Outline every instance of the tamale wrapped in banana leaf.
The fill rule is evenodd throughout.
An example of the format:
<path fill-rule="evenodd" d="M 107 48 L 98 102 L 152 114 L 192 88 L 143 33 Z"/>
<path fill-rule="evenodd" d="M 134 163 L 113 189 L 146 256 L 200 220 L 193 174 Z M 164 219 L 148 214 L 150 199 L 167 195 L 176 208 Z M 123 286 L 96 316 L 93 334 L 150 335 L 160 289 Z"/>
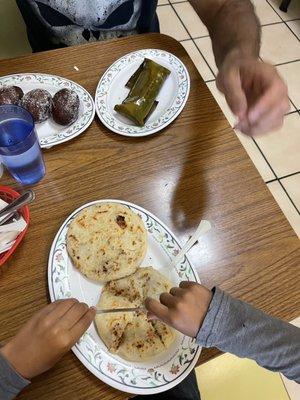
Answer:
<path fill-rule="evenodd" d="M 134 73 L 130 78 L 126 84 L 125 83 L 125 87 L 129 88 L 130 90 L 133 87 L 138 78 L 144 67 L 144 60 L 143 62 Z"/>
<path fill-rule="evenodd" d="M 115 111 L 128 118 L 138 125 L 143 126 L 148 117 L 154 110 L 157 105 L 156 98 L 163 84 L 170 73 L 168 69 L 149 59 L 145 58 L 142 64 L 132 76 L 126 84 L 130 89 L 128 96 L 123 100 L 122 104 L 118 104 L 114 106 Z"/>

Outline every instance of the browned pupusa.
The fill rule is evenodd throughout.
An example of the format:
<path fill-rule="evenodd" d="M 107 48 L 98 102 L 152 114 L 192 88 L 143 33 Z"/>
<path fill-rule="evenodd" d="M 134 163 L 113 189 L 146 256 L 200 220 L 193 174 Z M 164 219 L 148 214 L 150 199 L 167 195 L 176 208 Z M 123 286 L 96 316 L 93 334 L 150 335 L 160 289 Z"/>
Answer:
<path fill-rule="evenodd" d="M 114 353 L 127 360 L 132 361 L 142 361 L 150 358 L 166 350 L 174 340 L 175 336 L 174 332 L 171 328 L 159 321 L 148 321 L 147 317 L 145 313 L 138 313 L 129 312 L 125 313 L 115 313 L 101 315 L 97 315 L 95 319 L 98 333 L 110 352 Z M 143 305 L 147 296 L 158 299 L 161 292 L 168 292 L 172 286 L 168 279 L 156 270 L 151 267 L 140 268 L 133 274 L 127 277 L 107 283 L 102 291 L 98 305 L 100 309 L 130 307 L 138 307 Z"/>
<path fill-rule="evenodd" d="M 70 224 L 67 235 L 67 250 L 75 266 L 87 277 L 97 281 L 105 282 L 132 274 L 140 265 L 145 255 L 147 248 L 147 233 L 143 223 L 140 217 L 126 206 L 118 203 L 103 203 L 90 206 L 81 211 Z"/>

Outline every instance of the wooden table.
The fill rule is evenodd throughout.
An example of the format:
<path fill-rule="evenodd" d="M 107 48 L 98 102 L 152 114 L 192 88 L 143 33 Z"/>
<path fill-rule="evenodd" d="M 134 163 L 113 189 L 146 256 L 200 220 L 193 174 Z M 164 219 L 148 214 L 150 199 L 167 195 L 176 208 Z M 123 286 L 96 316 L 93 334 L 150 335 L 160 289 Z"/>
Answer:
<path fill-rule="evenodd" d="M 172 38 L 157 33 L 112 41 L 52 51 L 0 62 L 0 75 L 24 72 L 40 72 L 60 75 L 78 82 L 94 95 L 98 80 L 109 65 L 125 53 L 142 48 L 161 48 L 176 54 L 187 66 L 191 79 L 191 93 L 186 106 L 180 117 L 160 134 L 138 139 L 122 137 L 108 131 L 96 118 L 88 130 L 74 140 L 45 151 L 47 171 L 45 179 L 35 186 L 37 198 L 31 208 L 31 224 L 25 240 L 13 257 L 2 270 L 0 281 L 0 340 L 5 340 L 12 336 L 29 317 L 49 301 L 46 276 L 48 255 L 53 238 L 64 219 L 75 209 L 86 202 L 103 198 L 119 198 L 139 204 L 154 213 L 172 229 L 183 243 L 192 234 L 201 218 L 209 219 L 215 227 L 191 250 L 190 257 L 199 272 L 202 282 L 208 286 L 218 285 L 232 294 L 275 316 L 288 320 L 300 315 L 300 250 L 299 241 L 253 165 L 183 47 Z M 109 387 L 93 376 L 70 351 L 55 368 L 39 377 L 20 395 L 20 399 L 73 399 L 125 399 L 129 396 Z M 203 351 L 200 361 L 212 358 L 214 351 Z M 9 178 L 2 178 L 1 182 L 17 188 L 16 184 Z"/>

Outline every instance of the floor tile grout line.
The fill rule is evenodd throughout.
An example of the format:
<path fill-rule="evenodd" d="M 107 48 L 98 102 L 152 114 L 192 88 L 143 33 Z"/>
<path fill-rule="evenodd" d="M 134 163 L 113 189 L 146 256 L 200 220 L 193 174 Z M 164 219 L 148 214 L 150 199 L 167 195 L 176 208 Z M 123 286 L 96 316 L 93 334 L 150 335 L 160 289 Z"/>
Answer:
<path fill-rule="evenodd" d="M 293 176 L 300 174 L 300 171 L 296 171 L 298 172 L 290 173 L 290 174 L 277 178 L 280 180 L 286 179 Z"/>
<path fill-rule="evenodd" d="M 196 40 L 209 37 L 210 39 L 210 35 L 208 34 L 206 35 L 200 36 L 192 37 L 193 40 Z"/>
<path fill-rule="evenodd" d="M 212 80 L 215 80 L 216 79 L 216 75 L 213 70 L 212 68 L 206 59 L 204 55 L 200 49 L 197 44 L 194 40 L 195 39 L 192 39 L 194 44 L 196 47 L 198 51 L 204 60 L 206 64 L 211 72 L 215 79 Z"/>
<path fill-rule="evenodd" d="M 283 18 L 281 16 L 269 1 L 270 0 L 266 0 L 267 2 L 274 11 L 279 17 L 285 25 L 295 37 L 299 42 L 300 40 L 296 34 L 294 32 L 289 26 L 287 23 L 287 21 L 283 20 Z"/>
<path fill-rule="evenodd" d="M 260 27 L 270 26 L 274 25 L 283 24 L 286 22 L 290 22 L 299 20 L 298 17 L 297 19 L 293 19 L 286 21 L 281 20 L 279 21 L 267 23 L 261 23 Z M 164 4 L 159 4 L 158 7 L 170 5 L 172 6 L 172 4 L 177 4 L 188 3 L 190 4 L 188 0 L 184 0 L 186 1 L 181 1 L 174 3 L 169 3 L 171 2 Z M 203 35 L 198 37 L 194 37 L 193 39 L 197 39 L 205 37 L 209 37 L 209 34 L 205 35 Z M 188 39 L 184 39 L 181 41 L 186 40 L 190 40 Z"/>
<path fill-rule="evenodd" d="M 267 185 L 271 183 L 279 181 L 279 179 L 275 178 L 274 179 L 266 181 L 265 182 L 266 186 Z"/>
<path fill-rule="evenodd" d="M 284 23 L 285 25 L 295 37 L 298 41 L 299 43 L 300 41 L 300 40 L 296 33 L 294 32 L 286 22 L 285 20 Z"/>
<path fill-rule="evenodd" d="M 294 108 L 295 108 L 296 112 L 298 112 L 299 114 L 300 111 L 291 99 L 289 95 L 289 98 L 288 96 L 289 100 Z"/>
<path fill-rule="evenodd" d="M 288 398 L 288 400 L 292 400 L 290 396 L 290 394 L 287 387 L 286 386 L 285 381 L 284 383 L 283 377 L 281 373 L 279 373 L 280 378 L 283 385 Z"/>
<path fill-rule="evenodd" d="M 289 64 L 296 62 L 298 62 L 298 60 L 294 60 L 296 61 L 291 61 L 283 63 L 280 63 L 275 65 L 276 67 Z M 297 111 L 300 116 L 300 108 L 299 110 L 291 99 L 292 98 L 288 97 L 290 102 L 295 109 Z M 264 61 L 261 56 L 261 55 L 260 53 L 259 58 L 263 63 Z M 291 114 L 296 111 L 292 111 L 292 112 L 285 114 L 286 115 Z M 268 4 L 268 0 L 266 0 Z M 276 12 L 275 9 L 274 12 Z"/>
<path fill-rule="evenodd" d="M 278 21 L 264 24 L 262 22 L 261 26 L 266 26 L 278 24 L 282 23 L 286 23 L 294 21 L 300 20 L 300 18 L 294 18 L 284 21 L 276 11 L 276 15 L 282 20 Z M 189 0 L 181 0 L 174 2 L 170 2 L 170 0 L 166 0 L 169 2 L 165 4 L 160 4 L 157 6 L 161 6 L 175 4 L 189 3 L 190 4 Z M 273 10 L 275 11 L 274 8 Z"/>
<path fill-rule="evenodd" d="M 192 38 L 192 37 L 185 25 L 178 13 L 174 7 L 172 3 L 170 3 L 171 8 L 172 8 L 176 15 L 179 20 L 183 26 L 186 32 L 190 38 L 191 40 Z"/>
<path fill-rule="evenodd" d="M 298 209 L 288 193 L 280 180 L 276 174 L 274 170 L 269 162 L 266 157 L 264 153 L 263 153 L 255 139 L 252 136 L 252 139 L 259 151 L 268 165 L 270 169 L 274 175 L 276 179 L 274 180 L 277 181 L 278 181 L 285 193 L 295 209 L 298 214 L 300 215 L 300 213 Z"/>
<path fill-rule="evenodd" d="M 290 201 L 294 207 L 299 216 L 300 216 L 300 212 L 294 202 L 284 186 L 280 179 L 278 181 L 280 185 L 284 191 Z"/>
<path fill-rule="evenodd" d="M 197 48 L 197 49 L 203 58 L 205 62 L 209 68 L 214 77 L 216 77 L 216 76 L 213 70 L 195 41 L 199 39 L 204 38 L 210 37 L 210 35 L 205 35 L 197 37 L 192 37 L 192 36 L 189 32 L 181 17 L 173 5 L 174 4 L 179 4 L 177 3 L 170 3 L 170 1 L 169 0 L 169 4 L 182 24 L 184 26 L 185 30 L 189 36 L 189 38 L 181 40 L 180 42 L 191 40 L 192 40 Z M 275 64 L 275 66 L 279 66 L 289 64 L 295 62 L 299 62 L 300 60 L 300 59 L 295 59 L 297 60 L 293 60 L 281 63 Z M 261 25 L 264 26 L 268 26 L 276 24 L 280 24 L 285 23 L 277 12 L 273 9 L 276 14 L 280 17 L 281 21 L 276 23 Z M 189 1 L 183 1 L 179 3 L 186 3 Z M 168 4 L 164 4 L 167 5 L 169 5 Z"/>
<path fill-rule="evenodd" d="M 291 173 L 287 175 L 277 178 L 275 178 L 265 182 L 267 184 L 277 181 L 285 179 L 296 175 L 300 174 L 300 171 L 296 171 L 298 172 Z"/>
<path fill-rule="evenodd" d="M 205 38 L 210 37 L 210 35 L 206 35 L 193 37 L 190 35 L 191 38 L 183 39 L 179 41 L 182 42 L 192 40 L 196 40 Z"/>
<path fill-rule="evenodd" d="M 280 15 L 270 3 L 266 0 L 267 2 L 273 10 L 281 20 L 281 21 L 274 22 L 265 24 L 261 24 L 261 27 L 270 26 L 280 24 L 284 24 L 291 32 L 296 38 L 299 42 L 300 40 L 297 35 L 290 27 L 287 23 L 288 22 L 296 21 L 300 19 L 299 18 L 291 19 L 286 21 L 282 19 L 282 18 Z M 188 3 L 190 4 L 188 0 L 182 0 L 184 1 L 180 1 L 173 3 L 170 2 L 165 4 L 161 4 L 158 6 L 164 6 L 169 5 L 173 8 L 176 13 L 178 17 L 182 23 L 183 25 L 183 22 L 179 15 L 176 11 L 173 6 L 173 4 L 177 4 Z M 208 37 L 210 35 L 204 35 L 206 36 L 201 36 L 194 39 L 196 39 L 204 37 Z M 185 29 L 187 30 L 187 29 L 184 24 Z M 183 40 L 187 40 L 189 39 L 185 39 Z"/>
<path fill-rule="evenodd" d="M 183 26 L 190 38 L 193 42 L 199 52 L 210 70 L 214 77 L 216 77 L 215 73 L 214 72 L 209 64 L 203 54 L 199 48 L 191 35 L 185 25 L 175 8 L 171 2 L 170 4 L 173 10 Z M 177 4 L 176 2 L 175 4 Z"/>
<path fill-rule="evenodd" d="M 293 114 L 298 113 L 299 110 L 296 109 L 296 110 L 288 112 L 285 114 L 283 115 L 287 116 Z M 289 100 L 291 101 L 290 98 Z"/>
<path fill-rule="evenodd" d="M 264 24 L 262 23 L 259 25 L 262 27 L 275 25 L 284 24 L 284 23 L 282 20 L 280 21 L 269 23 Z"/>
<path fill-rule="evenodd" d="M 297 21 L 299 20 L 300 22 L 300 18 L 299 17 L 297 18 L 290 19 L 285 21 L 286 23 L 290 22 Z"/>
<path fill-rule="evenodd" d="M 276 179 L 278 179 L 278 178 L 273 168 L 263 152 L 258 144 L 254 138 L 252 136 L 252 140 L 256 146 L 262 156 L 272 172 Z"/>
<path fill-rule="evenodd" d="M 266 1 L 273 10 L 278 16 L 281 20 L 283 22 L 285 22 L 279 13 L 276 9 L 270 2 L 271 1 L 267 0 Z"/>
<path fill-rule="evenodd" d="M 216 76 L 213 70 L 195 41 L 199 39 L 204 38 L 210 37 L 210 35 L 205 35 L 197 37 L 192 37 L 179 14 L 173 5 L 174 4 L 179 4 L 177 3 L 169 3 L 169 4 L 172 8 L 176 14 L 178 18 L 184 27 L 186 31 L 189 36 L 189 38 L 181 40 L 180 42 L 191 40 L 193 41 L 204 60 L 212 73 L 215 78 Z M 287 61 L 282 63 L 274 64 L 275 66 L 279 66 L 288 64 L 300 61 L 300 59 L 296 59 L 296 60 Z M 279 14 L 275 13 L 281 18 L 281 21 L 276 23 L 261 25 L 262 26 L 268 26 L 276 24 L 280 24 L 284 23 L 286 26 L 285 21 L 283 21 Z M 180 3 L 189 2 L 187 1 L 183 1 Z M 275 9 L 274 12 L 276 12 Z"/>
<path fill-rule="evenodd" d="M 295 63 L 300 61 L 300 59 L 296 59 L 296 60 L 289 61 L 276 64 L 273 65 L 277 67 L 278 66 L 289 64 L 294 63 Z"/>

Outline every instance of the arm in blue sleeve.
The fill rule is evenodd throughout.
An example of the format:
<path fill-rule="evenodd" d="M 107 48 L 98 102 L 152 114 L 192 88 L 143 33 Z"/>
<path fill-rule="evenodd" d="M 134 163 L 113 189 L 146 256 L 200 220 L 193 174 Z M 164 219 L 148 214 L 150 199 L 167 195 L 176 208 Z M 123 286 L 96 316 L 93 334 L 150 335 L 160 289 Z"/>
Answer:
<path fill-rule="evenodd" d="M 246 303 L 236 299 L 219 289 L 213 289 L 214 294 L 207 314 L 199 331 L 197 337 L 198 344 L 204 347 L 217 347 L 219 350 L 255 360 L 260 365 L 270 370 L 281 372 L 288 378 L 300 383 L 300 329 L 290 324 L 268 315 Z"/>
<path fill-rule="evenodd" d="M 31 382 L 19 375 L 12 366 L 0 352 L 0 400 L 10 400 L 14 398 L 23 388 L 27 386 Z"/>

